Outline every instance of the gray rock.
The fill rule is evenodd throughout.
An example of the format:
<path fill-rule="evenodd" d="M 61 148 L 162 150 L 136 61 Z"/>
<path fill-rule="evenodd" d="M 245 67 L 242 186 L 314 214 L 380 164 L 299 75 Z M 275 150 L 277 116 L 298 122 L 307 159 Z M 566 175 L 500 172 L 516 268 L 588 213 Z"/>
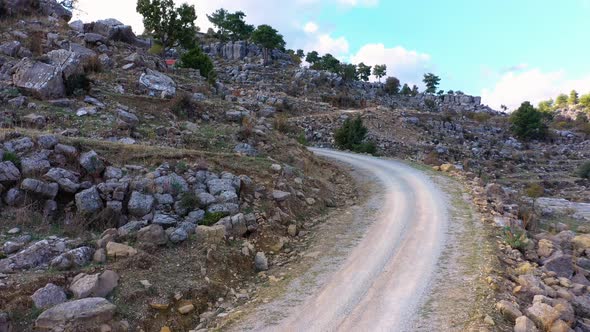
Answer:
<path fill-rule="evenodd" d="M 94 249 L 86 246 L 70 250 L 58 256 L 51 260 L 50 264 L 51 266 L 60 270 L 65 270 L 76 267 L 81 267 L 87 265 L 92 259 L 94 253 Z"/>
<path fill-rule="evenodd" d="M 176 83 L 169 77 L 164 74 L 150 69 L 146 69 L 146 72 L 142 74 L 139 80 L 140 85 L 144 86 L 147 90 L 150 96 L 157 96 L 163 98 L 168 98 L 176 96 Z"/>
<path fill-rule="evenodd" d="M 178 227 L 170 234 L 169 238 L 172 243 L 177 244 L 186 241 L 188 238 L 188 234 L 184 228 L 180 227 Z"/>
<path fill-rule="evenodd" d="M 535 325 L 534 322 L 527 317 L 525 316 L 517 317 L 514 328 L 514 332 L 538 332 L 538 330 Z"/>
<path fill-rule="evenodd" d="M 55 182 L 59 185 L 60 189 L 66 192 L 71 193 L 76 193 L 80 187 L 79 183 L 79 176 L 76 174 L 68 170 L 60 168 L 51 168 L 44 176 L 45 179 Z"/>
<path fill-rule="evenodd" d="M 188 184 L 185 179 L 178 175 L 174 173 L 169 175 L 159 177 L 154 180 L 154 184 L 156 185 L 156 189 L 158 193 L 166 193 L 171 194 L 174 196 L 187 192 L 189 188 Z"/>
<path fill-rule="evenodd" d="M 84 190 L 79 193 L 75 195 L 75 200 L 77 208 L 78 213 L 85 215 L 90 215 L 99 212 L 103 209 L 104 205 L 96 186 L 91 187 L 91 188 Z"/>
<path fill-rule="evenodd" d="M 63 154 L 65 156 L 72 157 L 76 157 L 78 153 L 77 149 L 75 147 L 68 145 L 61 144 L 57 144 L 54 149 L 55 152 L 61 154 Z"/>
<path fill-rule="evenodd" d="M 245 219 L 243 214 L 239 213 L 231 217 L 226 217 L 220 220 L 216 225 L 223 225 L 226 229 L 226 233 L 233 236 L 240 237 L 246 234 L 248 230 Z"/>
<path fill-rule="evenodd" d="M 572 278 L 574 269 L 572 258 L 573 259 L 571 255 L 566 255 L 558 254 L 551 257 L 545 261 L 544 266 L 545 270 L 556 272 L 558 277 Z"/>
<path fill-rule="evenodd" d="M 24 244 L 22 243 L 8 241 L 4 243 L 4 244 L 2 247 L 4 254 L 9 255 L 17 252 L 23 248 Z"/>
<path fill-rule="evenodd" d="M 21 175 L 19 170 L 13 163 L 9 161 L 4 161 L 6 162 L 0 162 L 0 183 L 16 182 L 16 181 L 20 180 Z"/>
<path fill-rule="evenodd" d="M 5 203 L 10 206 L 14 207 L 21 206 L 25 201 L 25 193 L 21 190 L 17 188 L 12 188 L 10 189 L 9 189 L 4 198 Z"/>
<path fill-rule="evenodd" d="M 153 224 L 140 229 L 137 234 L 137 242 L 158 245 L 165 245 L 168 239 L 164 230 L 162 226 Z"/>
<path fill-rule="evenodd" d="M 206 226 L 198 226 L 195 232 L 196 236 L 197 243 L 210 244 L 218 244 L 223 242 L 225 238 L 225 228 L 222 224 L 210 227 Z"/>
<path fill-rule="evenodd" d="M 103 35 L 94 33 L 86 33 L 84 36 L 84 41 L 91 44 L 104 43 L 106 42 L 106 38 Z"/>
<path fill-rule="evenodd" d="M 91 151 L 84 153 L 82 153 L 79 159 L 80 165 L 90 174 L 100 174 L 105 168 L 104 164 L 99 157 L 95 151 Z"/>
<path fill-rule="evenodd" d="M 291 193 L 278 190 L 273 190 L 272 195 L 273 199 L 278 202 L 282 202 L 290 198 L 291 194 Z"/>
<path fill-rule="evenodd" d="M 23 176 L 37 176 L 43 174 L 48 171 L 51 167 L 48 157 L 49 153 L 45 153 L 41 152 L 42 153 L 36 153 L 28 157 L 21 159 L 21 172 Z"/>
<path fill-rule="evenodd" d="M 234 152 L 241 154 L 243 154 L 247 156 L 254 157 L 258 155 L 258 151 L 253 147 L 249 144 L 245 143 L 240 143 L 234 147 Z"/>
<path fill-rule="evenodd" d="M 231 179 L 213 179 L 208 181 L 207 182 L 207 187 L 210 194 L 214 196 L 226 191 L 232 192 L 236 193 L 236 188 L 235 188 Z"/>
<path fill-rule="evenodd" d="M 198 193 L 197 196 L 197 200 L 201 208 L 205 208 L 212 204 L 216 202 L 216 198 L 212 195 L 208 193 L 203 193 Z"/>
<path fill-rule="evenodd" d="M 63 242 L 56 240 L 41 240 L 31 245 L 25 249 L 10 257 L 0 260 L 0 273 L 11 273 L 15 271 L 24 270 L 34 268 L 48 264 L 50 260 L 65 251 L 65 245 Z"/>
<path fill-rule="evenodd" d="M 62 288 L 52 283 L 48 283 L 45 287 L 38 289 L 31 297 L 36 308 L 42 309 L 46 309 L 65 302 L 67 301 L 67 296 Z"/>
<path fill-rule="evenodd" d="M 68 78 L 74 75 L 82 74 L 84 71 L 83 65 L 79 55 L 73 52 L 62 49 L 54 50 L 47 53 L 47 57 L 49 58 L 49 62 L 61 70 L 64 78 Z"/>
<path fill-rule="evenodd" d="M 29 193 L 35 195 L 50 199 L 54 199 L 58 192 L 60 186 L 56 183 L 48 183 L 35 179 L 27 178 L 22 181 L 20 188 L 24 191 Z"/>
<path fill-rule="evenodd" d="M 215 204 L 211 205 L 207 208 L 207 212 L 210 213 L 222 213 L 228 215 L 235 214 L 239 212 L 239 207 L 237 204 L 229 203 L 223 203 L 221 204 Z"/>
<path fill-rule="evenodd" d="M 158 225 L 163 226 L 161 227 L 167 228 L 175 226 L 177 224 L 178 220 L 174 217 L 173 216 L 161 213 L 157 213 L 154 217 L 152 223 Z"/>
<path fill-rule="evenodd" d="M 104 324 L 112 322 L 116 307 L 104 298 L 87 298 L 59 304 L 44 312 L 38 317 L 35 323 L 36 329 L 43 331 L 88 331 Z"/>
<path fill-rule="evenodd" d="M 268 264 L 268 260 L 265 255 L 264 252 L 258 252 L 255 257 L 255 267 L 257 271 L 267 271 L 269 268 Z"/>
<path fill-rule="evenodd" d="M 28 58 L 26 58 L 20 61 L 16 66 L 15 74 L 13 76 L 13 84 L 17 87 L 25 90 L 33 94 L 42 99 L 59 98 L 65 96 L 65 88 L 61 69 L 57 66 L 34 61 Z"/>
<path fill-rule="evenodd" d="M 139 118 L 134 114 L 121 109 L 117 109 L 116 112 L 119 120 L 121 120 L 127 127 L 131 128 L 135 128 L 139 123 Z"/>
<path fill-rule="evenodd" d="M 92 31 L 99 34 L 103 35 L 110 40 L 118 41 L 122 41 L 128 43 L 135 43 L 136 37 L 131 26 L 125 25 L 119 21 L 115 19 L 110 18 L 96 21 L 93 26 Z"/>
<path fill-rule="evenodd" d="M 4 144 L 5 148 L 9 151 L 21 154 L 30 150 L 34 147 L 34 144 L 32 140 L 28 137 L 23 137 L 21 138 L 12 140 Z"/>
<path fill-rule="evenodd" d="M 16 57 L 22 45 L 19 41 L 10 41 L 12 42 L 7 42 L 0 45 L 0 54 L 6 55 L 12 57 Z"/>
<path fill-rule="evenodd" d="M 83 116 L 90 115 L 94 115 L 98 113 L 98 108 L 94 106 L 85 106 L 87 107 L 83 107 L 79 108 L 76 112 L 76 115 L 80 117 Z"/>
<path fill-rule="evenodd" d="M 576 315 L 583 317 L 590 317 L 590 298 L 587 294 L 583 296 L 577 296 L 572 300 L 572 304 L 574 308 Z"/>
<path fill-rule="evenodd" d="M 22 120 L 25 125 L 29 127 L 38 129 L 42 129 L 46 126 L 47 122 L 47 120 L 45 116 L 37 114 L 32 113 L 22 117 Z"/>
<path fill-rule="evenodd" d="M 136 191 L 132 193 L 127 207 L 129 212 L 132 216 L 142 217 L 150 213 L 154 206 L 154 196 L 142 194 Z"/>
<path fill-rule="evenodd" d="M 199 210 L 195 211 L 191 211 L 185 219 L 185 221 L 194 224 L 196 224 L 203 220 L 205 215 L 205 211 L 203 210 Z"/>
<path fill-rule="evenodd" d="M 84 23 L 80 20 L 75 20 L 77 21 L 70 22 L 69 25 L 70 28 L 78 32 L 84 32 Z"/>
<path fill-rule="evenodd" d="M 179 228 L 181 228 L 189 235 L 194 234 L 196 230 L 197 226 L 195 223 L 184 221 L 179 224 Z"/>
<path fill-rule="evenodd" d="M 159 205 L 171 205 L 175 203 L 174 198 L 172 195 L 168 194 L 155 194 L 154 196 Z"/>
<path fill-rule="evenodd" d="M 121 237 L 125 237 L 129 235 L 138 231 L 147 225 L 147 221 L 132 221 L 118 228 L 118 235 Z"/>
<path fill-rule="evenodd" d="M 123 172 L 120 168 L 109 166 L 107 166 L 105 171 L 103 175 L 104 178 L 108 180 L 113 179 L 117 179 L 117 180 L 123 177 Z"/>
<path fill-rule="evenodd" d="M 216 201 L 219 203 L 230 203 L 237 204 L 239 203 L 239 199 L 235 191 L 224 191 L 217 196 Z"/>

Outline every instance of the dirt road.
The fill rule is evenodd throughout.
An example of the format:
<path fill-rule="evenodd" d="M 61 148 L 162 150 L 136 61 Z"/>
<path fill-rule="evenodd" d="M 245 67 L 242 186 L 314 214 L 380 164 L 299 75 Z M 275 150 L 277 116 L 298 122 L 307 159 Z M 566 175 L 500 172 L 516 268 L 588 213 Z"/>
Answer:
<path fill-rule="evenodd" d="M 430 281 L 444 242 L 447 219 L 443 196 L 424 174 L 399 162 L 327 150 L 313 150 L 316 154 L 341 161 L 373 174 L 384 188 L 384 201 L 375 221 L 359 245 L 353 249 L 345 263 L 329 280 L 323 289 L 294 312 L 278 326 L 274 326 L 271 330 L 290 331 L 400 331 L 408 324 Z"/>

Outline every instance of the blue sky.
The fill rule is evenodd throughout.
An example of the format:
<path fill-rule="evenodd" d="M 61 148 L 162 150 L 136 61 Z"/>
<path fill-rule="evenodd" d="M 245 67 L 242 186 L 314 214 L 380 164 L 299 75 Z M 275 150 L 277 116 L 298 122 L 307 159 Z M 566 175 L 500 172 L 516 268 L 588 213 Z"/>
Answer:
<path fill-rule="evenodd" d="M 404 82 L 419 84 L 423 73 L 431 71 L 442 77 L 441 88 L 459 90 L 476 95 L 482 95 L 485 102 L 497 108 L 502 103 L 514 108 L 524 100 L 538 101 L 575 88 L 582 93 L 590 93 L 590 43 L 587 36 L 590 31 L 590 0 L 539 1 L 525 0 L 468 1 L 464 0 L 437 1 L 433 0 L 412 1 L 358 0 L 293 0 L 289 1 L 229 0 L 206 1 L 188 0 L 190 4 L 195 4 L 199 13 L 198 25 L 205 31 L 209 26 L 204 14 L 221 7 L 234 11 L 243 10 L 247 15 L 247 21 L 254 24 L 271 24 L 284 34 L 289 48 L 317 49 L 321 53 L 329 52 L 343 60 L 356 63 L 362 61 L 370 65 L 388 63 L 388 74 L 399 77 Z M 135 12 L 135 0 L 80 0 L 81 12 L 76 15 L 85 20 L 113 17 L 133 26 L 136 31 L 141 32 L 141 19 Z"/>

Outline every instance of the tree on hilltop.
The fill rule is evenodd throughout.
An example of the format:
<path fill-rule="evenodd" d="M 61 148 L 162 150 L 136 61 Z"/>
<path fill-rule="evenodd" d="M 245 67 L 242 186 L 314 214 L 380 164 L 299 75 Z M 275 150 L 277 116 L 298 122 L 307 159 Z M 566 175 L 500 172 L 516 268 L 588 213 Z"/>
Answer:
<path fill-rule="evenodd" d="M 222 8 L 207 16 L 208 20 L 217 28 L 217 36 L 223 40 L 230 40 L 234 41 L 241 40 L 245 40 L 249 39 L 254 29 L 253 25 L 246 24 L 245 20 L 246 14 L 241 11 L 231 13 Z"/>
<path fill-rule="evenodd" d="M 263 47 L 263 53 L 265 65 L 269 59 L 269 51 L 276 49 L 284 50 L 286 44 L 284 40 L 282 35 L 278 33 L 278 31 L 270 26 L 265 24 L 259 26 L 252 32 L 251 37 L 252 42 L 259 45 Z"/>
<path fill-rule="evenodd" d="M 407 83 L 405 83 L 402 88 L 400 92 L 400 94 L 404 95 L 409 96 L 412 94 L 412 90 L 409 87 Z"/>
<path fill-rule="evenodd" d="M 313 65 L 320 61 L 321 58 L 320 57 L 317 51 L 312 51 L 308 53 L 305 59 L 305 61 L 312 65 Z"/>
<path fill-rule="evenodd" d="M 373 75 L 378 78 L 378 79 L 380 83 L 381 78 L 385 76 L 387 71 L 387 67 L 384 63 L 383 65 L 375 65 L 373 68 Z"/>
<path fill-rule="evenodd" d="M 358 75 L 360 80 L 367 82 L 368 81 L 371 74 L 371 66 L 367 66 L 362 62 L 357 65 L 357 69 Z"/>
<path fill-rule="evenodd" d="M 198 30 L 195 24 L 197 17 L 195 7 L 185 3 L 176 8 L 173 0 L 138 0 L 136 8 L 137 12 L 143 16 L 143 22 L 146 33 L 152 35 L 158 44 L 162 46 L 164 51 L 168 49 L 180 46 L 187 49 L 192 48 L 195 44 L 195 34 Z"/>
<path fill-rule="evenodd" d="M 562 108 L 566 106 L 568 102 L 568 96 L 564 94 L 559 94 L 561 95 L 558 95 L 555 101 L 555 106 L 558 108 Z"/>
<path fill-rule="evenodd" d="M 429 74 L 424 74 L 423 82 L 424 82 L 427 88 L 425 92 L 433 94 L 436 93 L 438 85 L 439 85 L 441 79 L 437 76 L 432 73 L 427 73 Z"/>
<path fill-rule="evenodd" d="M 395 77 L 388 77 L 385 82 L 384 87 L 383 86 L 384 91 L 390 95 L 397 95 L 400 91 L 400 80 Z M 408 94 L 409 88 L 406 83 L 403 88 L 407 88 L 408 91 L 405 93 L 402 90 L 402 94 Z"/>
<path fill-rule="evenodd" d="M 579 101 L 579 96 L 576 90 L 572 90 L 570 93 L 568 100 L 568 104 L 572 106 L 577 105 Z"/>

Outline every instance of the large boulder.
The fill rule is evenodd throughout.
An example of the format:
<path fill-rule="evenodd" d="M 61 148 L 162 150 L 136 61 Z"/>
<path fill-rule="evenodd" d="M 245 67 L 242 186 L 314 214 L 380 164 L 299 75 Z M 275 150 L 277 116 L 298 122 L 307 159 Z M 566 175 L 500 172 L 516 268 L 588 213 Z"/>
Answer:
<path fill-rule="evenodd" d="M 81 64 L 80 57 L 79 55 L 73 52 L 63 49 L 48 51 L 47 56 L 51 64 L 56 66 L 61 69 L 63 73 L 63 77 L 67 79 L 70 76 L 83 73 L 83 68 Z"/>
<path fill-rule="evenodd" d="M 18 53 L 21 48 L 21 43 L 18 41 L 10 41 L 12 42 L 7 42 L 0 45 L 0 54 L 6 55 L 12 57 L 16 57 Z"/>
<path fill-rule="evenodd" d="M 557 254 L 547 259 L 544 263 L 544 268 L 549 271 L 552 271 L 556 273 L 558 277 L 571 278 L 574 272 L 573 257 L 570 255 Z"/>
<path fill-rule="evenodd" d="M 95 151 L 89 151 L 80 155 L 79 161 L 81 166 L 90 174 L 99 174 L 103 172 L 105 168 L 105 166 Z"/>
<path fill-rule="evenodd" d="M 168 239 L 164 230 L 162 226 L 153 224 L 140 229 L 137 234 L 137 241 L 141 243 L 159 245 L 165 245 Z"/>
<path fill-rule="evenodd" d="M 89 263 L 92 259 L 95 250 L 93 248 L 86 246 L 70 250 L 54 258 L 50 263 L 51 267 L 61 270 L 66 270 L 75 267 L 81 267 Z"/>
<path fill-rule="evenodd" d="M 139 80 L 140 85 L 146 88 L 150 96 L 155 96 L 163 98 L 168 98 L 176 96 L 176 84 L 171 78 L 164 74 L 150 69 L 146 69 L 145 73 L 142 74 Z"/>
<path fill-rule="evenodd" d="M 76 193 L 81 185 L 78 184 L 79 180 L 79 176 L 76 174 L 68 170 L 60 168 L 51 168 L 44 176 L 45 179 L 55 182 L 59 185 L 60 189 L 66 192 L 71 193 Z"/>
<path fill-rule="evenodd" d="M 110 323 L 114 315 L 116 307 L 104 298 L 98 298 L 87 298 L 68 302 L 60 304 L 42 313 L 35 322 L 35 326 L 38 331 L 89 331 L 95 329 L 103 324 Z"/>
<path fill-rule="evenodd" d="M 7 258 L 0 260 L 0 273 L 11 273 L 15 271 L 30 269 L 48 265 L 51 259 L 64 252 L 65 250 L 65 243 L 58 240 L 42 240 L 33 244 L 27 248 Z"/>
<path fill-rule="evenodd" d="M 65 88 L 61 68 L 55 65 L 38 62 L 28 58 L 25 58 L 18 63 L 13 77 L 13 85 L 35 95 L 40 98 L 45 99 L 51 99 L 60 98 L 65 96 Z"/>
<path fill-rule="evenodd" d="M 135 43 L 136 37 L 132 30 L 132 27 L 124 24 L 116 19 L 111 18 L 109 19 L 100 20 L 90 24 L 90 31 L 105 36 L 111 40 L 121 41 L 129 43 Z"/>
<path fill-rule="evenodd" d="M 58 18 L 60 18 L 66 22 L 70 21 L 72 17 L 72 13 L 56 1 L 54 0 L 39 0 L 38 3 L 41 14 Z"/>

